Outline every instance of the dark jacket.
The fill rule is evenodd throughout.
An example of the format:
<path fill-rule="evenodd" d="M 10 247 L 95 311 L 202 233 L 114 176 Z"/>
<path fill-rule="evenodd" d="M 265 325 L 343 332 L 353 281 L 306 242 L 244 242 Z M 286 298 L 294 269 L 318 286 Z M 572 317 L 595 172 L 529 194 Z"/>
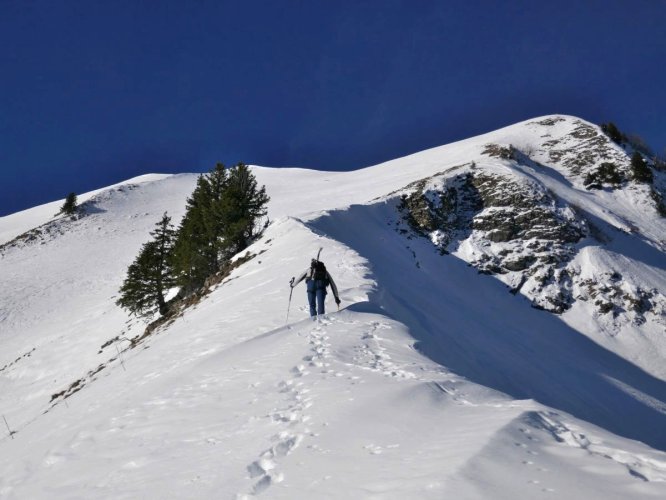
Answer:
<path fill-rule="evenodd" d="M 292 288 L 296 286 L 299 283 L 304 280 L 307 282 L 311 281 L 313 278 L 314 269 L 310 266 L 306 271 L 301 274 L 293 283 Z M 340 301 L 337 287 L 328 270 L 326 275 L 332 291 L 334 295 L 336 303 L 339 305 Z"/>

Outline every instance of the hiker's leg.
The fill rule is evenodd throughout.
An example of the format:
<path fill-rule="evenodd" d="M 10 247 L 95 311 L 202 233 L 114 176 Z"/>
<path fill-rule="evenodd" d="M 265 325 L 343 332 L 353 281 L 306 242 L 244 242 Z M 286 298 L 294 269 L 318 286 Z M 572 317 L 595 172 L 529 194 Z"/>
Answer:
<path fill-rule="evenodd" d="M 309 281 L 306 285 L 309 305 L 310 311 L 310 317 L 316 316 L 316 291 L 314 281 Z"/>
<path fill-rule="evenodd" d="M 318 288 L 316 292 L 317 298 L 317 310 L 318 314 L 322 315 L 325 314 L 325 302 L 326 290 L 322 288 Z"/>
<path fill-rule="evenodd" d="M 310 312 L 310 316 L 316 316 L 316 296 L 315 292 L 308 292 L 308 297 Z"/>

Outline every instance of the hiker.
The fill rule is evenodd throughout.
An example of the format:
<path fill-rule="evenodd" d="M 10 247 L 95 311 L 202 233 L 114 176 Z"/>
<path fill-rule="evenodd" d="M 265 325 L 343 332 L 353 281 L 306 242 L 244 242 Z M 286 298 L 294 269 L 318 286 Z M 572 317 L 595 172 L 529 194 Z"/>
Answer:
<path fill-rule="evenodd" d="M 336 304 L 340 305 L 340 301 L 337 288 L 331 276 L 327 271 L 323 262 L 313 258 L 310 267 L 297 279 L 290 285 L 292 289 L 299 283 L 305 279 L 311 317 L 315 317 L 317 314 L 321 315 L 325 314 L 325 299 L 327 292 L 326 288 L 330 285 L 334 295 Z"/>

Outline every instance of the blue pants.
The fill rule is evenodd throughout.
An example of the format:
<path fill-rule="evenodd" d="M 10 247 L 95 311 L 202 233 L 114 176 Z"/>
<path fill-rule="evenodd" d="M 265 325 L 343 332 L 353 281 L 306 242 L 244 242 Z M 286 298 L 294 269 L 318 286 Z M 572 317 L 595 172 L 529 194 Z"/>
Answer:
<path fill-rule="evenodd" d="M 310 310 L 310 316 L 323 315 L 325 312 L 325 308 L 326 286 L 325 282 L 320 280 L 309 280 L 306 285 Z"/>

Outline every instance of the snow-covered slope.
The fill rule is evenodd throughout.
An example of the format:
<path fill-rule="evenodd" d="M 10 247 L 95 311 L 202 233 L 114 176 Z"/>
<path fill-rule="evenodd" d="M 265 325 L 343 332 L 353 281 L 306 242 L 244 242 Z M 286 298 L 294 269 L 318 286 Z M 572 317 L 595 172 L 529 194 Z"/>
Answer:
<path fill-rule="evenodd" d="M 4 244 L 24 233 L 51 221 L 56 215 L 63 204 L 64 200 L 59 200 L 0 218 L 0 245 Z M 77 197 L 77 202 L 84 206 L 89 203 L 94 203 L 97 195 L 125 186 L 133 186 L 148 182 L 159 180 L 169 177 L 169 175 L 161 174 L 146 174 L 105 188 L 92 191 L 84 194 Z"/>
<path fill-rule="evenodd" d="M 196 175 L 160 176 L 136 179 L 85 195 L 86 215 L 78 219 L 50 219 L 59 203 L 0 218 L 0 274 L 0 411 L 16 434 L 0 439 L 0 498 L 239 498 L 259 495 L 272 498 L 533 498 L 545 494 L 561 498 L 657 498 L 666 495 L 666 387 L 663 292 L 666 279 L 664 248 L 666 225 L 654 208 L 648 188 L 627 180 L 621 187 L 585 190 L 585 176 L 606 160 L 628 170 L 627 152 L 604 139 L 597 128 L 575 117 L 545 117 L 357 171 L 341 173 L 252 167 L 271 197 L 268 230 L 246 251 L 253 256 L 181 317 L 131 348 L 126 340 L 143 334 L 144 323 L 129 319 L 113 303 L 127 267 L 164 211 L 179 220 Z M 342 308 L 313 323 L 308 317 L 304 288 L 295 288 L 287 325 L 288 279 L 302 271 L 318 248 L 341 292 Z M 558 315 L 534 308 L 558 293 L 565 294 Z"/>

